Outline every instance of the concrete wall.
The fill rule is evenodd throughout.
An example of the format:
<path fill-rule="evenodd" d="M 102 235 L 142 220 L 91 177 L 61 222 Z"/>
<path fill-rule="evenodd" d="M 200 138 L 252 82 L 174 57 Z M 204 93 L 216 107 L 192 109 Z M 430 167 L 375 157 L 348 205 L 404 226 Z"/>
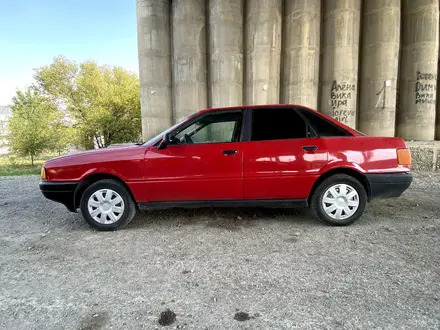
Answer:
<path fill-rule="evenodd" d="M 323 2 L 323 28 L 322 53 L 321 92 L 320 111 L 356 129 L 357 117 L 357 100 L 358 72 L 360 35 L 360 24 L 361 0 L 327 0 Z"/>
<path fill-rule="evenodd" d="M 360 79 L 359 129 L 367 135 L 395 136 L 395 125 L 399 62 L 400 38 L 401 0 L 370 0 L 363 2 L 362 21 L 362 39 Z"/>
<path fill-rule="evenodd" d="M 139 70 L 141 93 L 142 130 L 144 141 L 152 137 L 169 127 L 173 122 L 171 90 L 171 54 L 170 13 L 170 5 L 169 0 L 137 0 L 136 4 L 137 16 Z"/>
<path fill-rule="evenodd" d="M 282 0 L 247 0 L 245 11 L 245 18 L 244 22 L 245 30 L 245 59 L 244 66 L 245 88 L 245 98 L 244 103 L 249 105 L 256 104 L 268 104 L 279 103 L 280 85 L 281 33 L 282 11 Z"/>
<path fill-rule="evenodd" d="M 207 91 L 207 64 L 206 29 L 207 29 L 205 0 L 191 0 L 187 1 L 172 1 L 172 55 L 173 73 L 172 77 L 173 85 L 173 98 L 174 120 L 178 122 L 192 113 L 197 109 L 202 109 L 206 108 L 208 104 Z"/>
<path fill-rule="evenodd" d="M 435 135 L 436 99 L 437 74 L 438 66 L 439 26 L 439 0 L 402 0 L 402 45 L 400 91 L 400 106 L 397 115 L 397 134 L 405 139 L 416 140 L 433 140 Z"/>
<path fill-rule="evenodd" d="M 439 52 L 439 0 L 205 0 L 137 0 L 137 12 L 143 134 L 146 140 L 189 114 L 207 107 L 232 106 L 246 104 L 297 103 L 312 107 L 370 135 L 399 136 L 409 140 L 433 140 L 436 133 L 436 107 L 437 111 L 437 138 L 440 138 L 440 105 L 436 102 Z"/>
<path fill-rule="evenodd" d="M 285 1 L 284 19 L 282 72 L 281 80 L 282 80 L 281 102 L 287 104 L 292 103 L 305 105 L 316 109 L 318 104 L 319 76 L 320 44 L 320 36 L 321 0 L 298 0 L 298 1 Z"/>
<path fill-rule="evenodd" d="M 209 61 L 208 65 L 209 79 L 209 107 L 222 107 L 230 105 L 242 105 L 243 101 L 243 0 L 209 0 L 208 11 L 208 47 Z"/>

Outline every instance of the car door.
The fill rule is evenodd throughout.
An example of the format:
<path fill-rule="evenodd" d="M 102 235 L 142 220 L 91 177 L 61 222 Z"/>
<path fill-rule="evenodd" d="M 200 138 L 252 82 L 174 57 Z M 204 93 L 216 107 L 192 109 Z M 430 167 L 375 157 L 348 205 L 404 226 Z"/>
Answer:
<path fill-rule="evenodd" d="M 294 108 L 280 107 L 272 108 L 257 108 L 252 110 L 250 135 L 243 144 L 244 160 L 244 199 L 248 200 L 257 199 L 303 199 L 307 197 L 313 184 L 317 178 L 319 170 L 326 165 L 328 157 L 323 139 L 313 136 L 307 124 Z"/>
<path fill-rule="evenodd" d="M 145 171 L 147 195 L 150 202 L 171 201 L 199 201 L 222 200 L 239 200 L 243 198 L 243 145 L 240 140 L 243 120 L 243 113 L 241 109 L 231 111 L 227 110 L 205 113 L 195 118 L 175 131 L 170 133 L 171 144 L 162 149 L 156 146 L 149 150 L 145 156 Z"/>

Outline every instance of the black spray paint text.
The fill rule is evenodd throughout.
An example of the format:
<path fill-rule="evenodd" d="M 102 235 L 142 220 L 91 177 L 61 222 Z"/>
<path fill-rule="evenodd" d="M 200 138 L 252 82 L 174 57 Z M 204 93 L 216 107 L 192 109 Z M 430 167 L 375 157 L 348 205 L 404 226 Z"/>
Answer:
<path fill-rule="evenodd" d="M 348 118 L 351 116 L 355 116 L 356 112 L 353 110 L 346 109 L 349 105 L 347 100 L 351 100 L 355 92 L 356 88 L 355 84 L 344 83 L 338 83 L 335 79 L 332 84 L 330 94 L 332 110 L 333 110 L 333 118 L 341 122 L 348 123 Z"/>

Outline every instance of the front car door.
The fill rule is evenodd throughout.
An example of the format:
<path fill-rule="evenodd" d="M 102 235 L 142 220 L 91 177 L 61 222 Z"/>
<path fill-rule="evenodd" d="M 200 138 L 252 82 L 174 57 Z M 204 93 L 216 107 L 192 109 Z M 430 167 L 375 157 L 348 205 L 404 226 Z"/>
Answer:
<path fill-rule="evenodd" d="M 305 199 L 317 177 L 320 169 L 327 164 L 328 155 L 323 139 L 313 136 L 310 128 L 295 108 L 283 107 L 275 107 L 273 108 L 260 108 L 252 109 L 250 135 L 243 144 L 244 160 L 244 199 L 250 200 L 255 199 L 259 200 L 276 199 Z"/>
<path fill-rule="evenodd" d="M 148 202 L 179 201 L 241 200 L 243 196 L 243 145 L 241 141 L 241 135 L 243 123 L 243 110 L 226 110 L 203 113 L 169 134 L 172 143 L 161 149 L 156 146 L 152 147 L 145 155 L 145 172 Z"/>

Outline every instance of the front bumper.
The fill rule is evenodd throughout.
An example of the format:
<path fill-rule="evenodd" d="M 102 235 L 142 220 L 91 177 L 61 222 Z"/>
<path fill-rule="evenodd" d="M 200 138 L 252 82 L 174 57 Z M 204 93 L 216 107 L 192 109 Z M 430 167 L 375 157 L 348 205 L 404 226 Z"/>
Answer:
<path fill-rule="evenodd" d="M 78 182 L 40 182 L 39 186 L 42 193 L 46 198 L 51 200 L 57 202 L 61 203 L 66 206 L 68 210 L 72 212 L 76 212 L 76 208 L 74 205 L 74 195 Z"/>
<path fill-rule="evenodd" d="M 370 190 L 370 199 L 379 198 L 388 198 L 399 197 L 411 185 L 413 178 L 412 174 L 407 172 L 407 173 L 378 174 L 370 174 L 366 175 L 369 182 Z"/>

